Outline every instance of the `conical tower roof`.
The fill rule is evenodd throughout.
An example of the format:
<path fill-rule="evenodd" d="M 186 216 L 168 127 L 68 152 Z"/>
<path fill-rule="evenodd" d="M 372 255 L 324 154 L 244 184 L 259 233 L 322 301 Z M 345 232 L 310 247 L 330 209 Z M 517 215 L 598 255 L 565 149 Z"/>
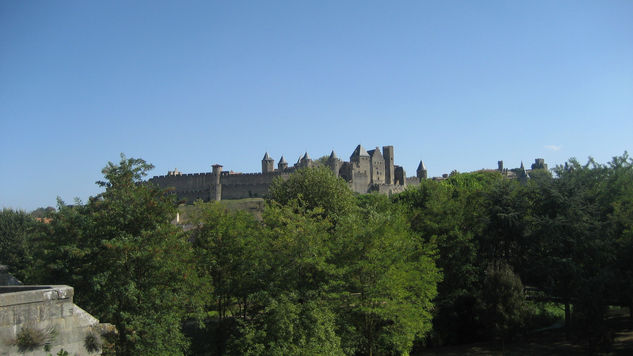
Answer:
<path fill-rule="evenodd" d="M 310 158 L 307 152 L 305 152 L 304 156 L 300 159 L 304 160 L 309 160 Z"/>
<path fill-rule="evenodd" d="M 521 163 L 519 175 L 519 178 L 529 178 L 529 176 L 526 171 L 524 165 L 522 161 Z"/>
<path fill-rule="evenodd" d="M 262 160 L 265 161 L 271 161 L 273 160 L 266 151 L 265 155 Z"/>
<path fill-rule="evenodd" d="M 421 170 L 426 170 L 426 166 L 425 165 L 423 162 L 424 161 L 420 161 L 419 165 L 417 169 L 418 171 Z"/>
<path fill-rule="evenodd" d="M 334 160 L 338 159 L 337 155 L 336 155 L 334 150 L 333 149 L 329 157 L 330 160 Z"/>
<path fill-rule="evenodd" d="M 279 162 L 281 164 L 287 164 L 287 162 L 284 157 L 283 155 L 282 155 Z"/>

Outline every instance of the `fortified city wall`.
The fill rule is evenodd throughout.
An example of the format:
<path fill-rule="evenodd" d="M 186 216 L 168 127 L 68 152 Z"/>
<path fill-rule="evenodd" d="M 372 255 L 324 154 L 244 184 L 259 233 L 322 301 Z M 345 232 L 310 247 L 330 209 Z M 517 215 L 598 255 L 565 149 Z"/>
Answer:
<path fill-rule="evenodd" d="M 239 199 L 255 197 L 265 197 L 273 180 L 280 176 L 284 180 L 295 170 L 316 165 L 306 152 L 293 166 L 289 166 L 282 155 L 276 169 L 273 159 L 266 153 L 262 160 L 262 173 L 235 173 L 231 171 L 222 171 L 223 166 L 216 164 L 212 166 L 212 172 L 188 174 L 183 174 L 177 170 L 169 171 L 167 175 L 153 177 L 147 181 L 163 188 L 169 188 L 181 200 L 189 204 L 199 199 L 205 201 L 228 199 Z M 330 168 L 335 176 L 340 177 L 346 181 L 352 191 L 362 194 L 373 192 L 378 192 L 384 194 L 393 194 L 401 192 L 408 186 L 419 184 L 421 180 L 427 179 L 427 168 L 421 160 L 414 177 L 407 177 L 404 168 L 394 164 L 394 151 L 393 146 L 383 146 L 382 151 L 378 148 L 367 151 L 359 144 L 346 162 L 340 160 L 333 150 L 324 165 Z M 523 180 L 528 179 L 530 170 L 526 170 L 522 162 L 520 168 L 508 169 L 503 167 L 503 161 L 498 161 L 498 171 L 507 178 Z M 537 158 L 530 168 L 535 169 L 548 169 L 543 159 Z M 448 173 L 441 178 L 432 179 L 446 179 Z"/>
<path fill-rule="evenodd" d="M 293 166 L 289 166 L 283 155 L 275 169 L 274 160 L 266 152 L 262 161 L 262 173 L 238 173 L 222 171 L 222 166 L 214 165 L 211 172 L 204 173 L 184 174 L 176 170 L 169 171 L 167 175 L 153 177 L 148 181 L 162 188 L 169 188 L 182 200 L 189 203 L 199 199 L 204 201 L 228 199 L 239 199 L 253 197 L 265 197 L 273 180 L 278 177 L 285 178 L 298 169 L 315 165 L 306 152 Z M 367 151 L 359 144 L 350 157 L 349 161 L 340 161 L 333 150 L 325 165 L 330 168 L 335 175 L 344 179 L 348 184 L 351 190 L 358 193 L 378 192 L 386 194 L 396 193 L 404 190 L 405 186 L 419 183 L 420 177 L 407 177 L 402 167 L 394 165 L 394 153 L 393 146 L 383 146 L 382 151 L 377 147 L 373 150 Z"/>

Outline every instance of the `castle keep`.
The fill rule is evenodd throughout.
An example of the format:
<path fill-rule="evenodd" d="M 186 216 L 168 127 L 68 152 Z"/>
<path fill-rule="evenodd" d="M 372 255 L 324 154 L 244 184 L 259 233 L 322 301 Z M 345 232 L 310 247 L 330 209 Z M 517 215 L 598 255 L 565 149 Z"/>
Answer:
<path fill-rule="evenodd" d="M 171 171 L 165 176 L 156 176 L 148 180 L 162 188 L 172 188 L 179 199 L 191 202 L 200 199 L 204 201 L 228 199 L 238 199 L 252 197 L 262 197 L 266 195 L 273 180 L 277 177 L 285 178 L 298 169 L 316 165 L 305 152 L 291 168 L 282 155 L 276 168 L 273 160 L 267 152 L 262 159 L 262 173 L 238 173 L 222 171 L 222 165 L 214 164 L 210 173 L 183 174 L 177 170 Z M 393 146 L 383 146 L 382 153 L 378 147 L 368 151 L 359 144 L 350 157 L 349 161 L 341 161 L 333 150 L 325 163 L 335 175 L 344 179 L 353 191 L 359 193 L 378 192 L 391 194 L 403 191 L 407 184 L 416 184 L 427 176 L 426 168 L 421 161 L 417 171 L 417 177 L 407 177 L 403 168 L 394 164 L 394 151 Z"/>

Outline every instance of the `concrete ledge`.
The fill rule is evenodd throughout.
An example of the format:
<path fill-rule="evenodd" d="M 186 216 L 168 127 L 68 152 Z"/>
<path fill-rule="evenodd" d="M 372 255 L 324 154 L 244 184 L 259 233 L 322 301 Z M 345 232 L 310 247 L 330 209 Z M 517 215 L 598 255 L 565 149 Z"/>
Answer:
<path fill-rule="evenodd" d="M 46 302 L 48 301 L 70 299 L 68 300 L 72 301 L 74 291 L 72 287 L 63 285 L 52 285 L 50 286 L 4 286 L 0 287 L 0 307 L 4 307 L 24 304 Z"/>

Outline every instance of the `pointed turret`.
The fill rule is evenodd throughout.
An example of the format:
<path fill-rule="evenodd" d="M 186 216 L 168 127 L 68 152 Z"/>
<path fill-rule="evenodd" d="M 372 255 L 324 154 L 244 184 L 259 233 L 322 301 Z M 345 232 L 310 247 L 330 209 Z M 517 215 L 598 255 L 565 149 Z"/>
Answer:
<path fill-rule="evenodd" d="M 280 171 L 284 171 L 288 168 L 288 164 L 283 155 L 282 155 L 278 164 L 278 170 Z"/>
<path fill-rule="evenodd" d="M 425 164 L 424 165 L 423 161 L 420 161 L 419 165 L 416 171 L 417 175 L 417 176 L 420 180 L 425 179 L 427 179 L 427 170 Z"/>
<path fill-rule="evenodd" d="M 270 157 L 268 153 L 266 152 L 262 160 L 262 173 L 270 173 L 274 171 L 274 160 Z"/>
<path fill-rule="evenodd" d="M 327 161 L 327 163 L 328 167 L 332 170 L 333 174 L 338 177 L 339 173 L 342 163 L 340 159 L 339 160 L 336 154 L 335 153 L 333 149 Z"/>
<path fill-rule="evenodd" d="M 299 158 L 299 159 L 296 165 L 295 165 L 297 168 L 310 167 L 312 166 L 312 161 L 309 156 L 307 152 L 305 152 L 305 154 Z"/>

